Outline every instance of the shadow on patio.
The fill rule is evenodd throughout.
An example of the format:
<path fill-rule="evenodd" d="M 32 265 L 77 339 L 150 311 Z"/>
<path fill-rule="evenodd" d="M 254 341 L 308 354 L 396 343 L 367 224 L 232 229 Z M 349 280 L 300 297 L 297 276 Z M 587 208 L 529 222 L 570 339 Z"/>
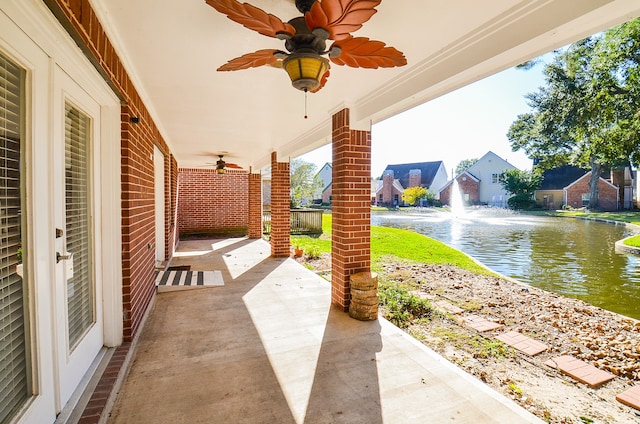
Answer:
<path fill-rule="evenodd" d="M 269 244 L 262 240 L 182 241 L 171 265 L 191 265 L 191 270 L 221 270 L 225 283 L 224 287 L 202 288 L 159 294 L 139 341 L 131 368 L 121 388 L 109 422 L 118 423 L 366 423 L 444 422 L 471 423 L 494 422 L 540 422 L 537 418 L 460 370 L 383 319 L 375 322 L 359 322 L 330 305 L 330 284 L 294 261 L 270 258 Z"/>

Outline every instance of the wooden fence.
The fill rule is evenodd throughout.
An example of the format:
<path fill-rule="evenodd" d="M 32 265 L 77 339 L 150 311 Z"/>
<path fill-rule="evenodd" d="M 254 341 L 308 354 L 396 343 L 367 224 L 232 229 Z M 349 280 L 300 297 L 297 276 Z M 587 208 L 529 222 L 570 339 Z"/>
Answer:
<path fill-rule="evenodd" d="M 304 234 L 322 234 L 322 219 L 323 211 L 314 209 L 296 209 L 290 211 L 290 216 L 291 228 L 290 233 L 295 235 Z M 263 211 L 263 234 L 269 234 L 271 230 L 271 211 Z"/>

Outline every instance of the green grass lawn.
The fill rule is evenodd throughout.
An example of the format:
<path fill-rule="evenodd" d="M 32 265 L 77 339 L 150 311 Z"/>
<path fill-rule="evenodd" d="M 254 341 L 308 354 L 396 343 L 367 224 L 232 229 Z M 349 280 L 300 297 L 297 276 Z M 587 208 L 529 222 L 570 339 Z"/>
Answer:
<path fill-rule="evenodd" d="M 629 211 L 613 212 L 597 212 L 577 210 L 568 210 L 566 211 L 536 211 L 531 213 L 538 215 L 554 216 L 569 217 L 602 219 L 614 221 L 623 222 L 640 226 L 640 212 Z M 624 244 L 629 246 L 640 247 L 640 234 L 624 240 Z M 528 214 L 531 212 L 525 212 Z"/>
<path fill-rule="evenodd" d="M 636 235 L 624 240 L 624 244 L 629 246 L 636 247 L 640 248 L 640 235 Z"/>
<path fill-rule="evenodd" d="M 597 218 L 629 223 L 634 224 L 640 226 L 640 212 L 623 211 L 621 212 L 603 212 L 569 211 L 559 211 L 554 213 L 557 216 L 584 217 L 587 218 Z"/>
<path fill-rule="evenodd" d="M 372 267 L 377 268 L 387 256 L 394 256 L 406 260 L 430 264 L 440 264 L 451 265 L 478 273 L 488 274 L 492 273 L 478 264 L 467 255 L 438 241 L 412 231 L 394 228 L 371 226 L 371 253 Z"/>
<path fill-rule="evenodd" d="M 307 236 L 303 235 L 291 236 L 291 244 L 296 247 L 302 248 L 306 252 L 327 253 L 331 251 L 331 239 L 332 219 L 332 215 L 324 212 L 322 220 L 322 228 L 323 234 L 319 236 Z"/>
<path fill-rule="evenodd" d="M 442 264 L 451 265 L 478 273 L 491 274 L 491 272 L 477 263 L 467 255 L 438 241 L 411 231 L 385 227 L 371 226 L 371 257 L 373 269 L 378 269 L 388 256 L 392 256 L 404 260 L 430 264 Z M 292 245 L 297 246 L 308 252 L 327 253 L 331 251 L 331 214 L 323 214 L 323 233 L 320 237 L 306 236 L 291 236 Z"/>

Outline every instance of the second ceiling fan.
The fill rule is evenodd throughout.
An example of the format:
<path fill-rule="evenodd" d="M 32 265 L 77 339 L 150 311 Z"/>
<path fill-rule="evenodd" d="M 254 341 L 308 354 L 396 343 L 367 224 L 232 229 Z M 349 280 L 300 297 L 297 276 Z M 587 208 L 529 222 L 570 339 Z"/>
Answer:
<path fill-rule="evenodd" d="M 295 0 L 296 7 L 303 15 L 287 22 L 252 5 L 234 0 L 204 0 L 208 4 L 234 21 L 263 35 L 284 40 L 286 51 L 273 49 L 264 49 L 235 58 L 220 67 L 217 71 L 234 71 L 267 65 L 283 67 L 290 77 L 294 87 L 303 91 L 317 92 L 324 86 L 329 76 L 330 61 L 337 65 L 374 69 L 403 66 L 408 63 L 402 52 L 379 41 L 371 40 L 366 37 L 354 37 L 350 34 L 356 31 L 378 11 L 374 8 L 380 4 L 382 0 Z M 333 42 L 327 50 L 328 39 Z"/>
<path fill-rule="evenodd" d="M 225 174 L 227 169 L 240 169 L 238 170 L 244 169 L 240 165 L 233 163 L 226 162 L 223 157 L 228 153 L 216 153 L 219 159 L 215 163 L 211 162 L 205 164 L 204 167 L 210 167 L 214 166 L 218 174 Z"/>

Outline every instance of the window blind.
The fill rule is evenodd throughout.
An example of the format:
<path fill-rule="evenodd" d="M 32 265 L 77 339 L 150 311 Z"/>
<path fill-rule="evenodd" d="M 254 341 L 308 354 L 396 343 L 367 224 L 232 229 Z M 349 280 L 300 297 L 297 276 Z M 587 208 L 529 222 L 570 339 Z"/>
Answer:
<path fill-rule="evenodd" d="M 0 422 L 5 422 L 17 411 L 29 396 L 30 390 L 29 366 L 25 318 L 24 281 L 17 271 L 21 267 L 22 235 L 21 226 L 21 136 L 23 125 L 23 106 L 25 72 L 0 52 Z"/>
<path fill-rule="evenodd" d="M 91 118 L 67 102 L 65 109 L 65 195 L 67 246 L 67 251 L 73 254 L 74 275 L 67 282 L 68 328 L 70 349 L 72 349 L 81 341 L 83 336 L 95 321 L 94 316 L 94 287 L 92 267 L 92 249 L 90 235 L 90 179 L 89 156 L 91 137 Z"/>

